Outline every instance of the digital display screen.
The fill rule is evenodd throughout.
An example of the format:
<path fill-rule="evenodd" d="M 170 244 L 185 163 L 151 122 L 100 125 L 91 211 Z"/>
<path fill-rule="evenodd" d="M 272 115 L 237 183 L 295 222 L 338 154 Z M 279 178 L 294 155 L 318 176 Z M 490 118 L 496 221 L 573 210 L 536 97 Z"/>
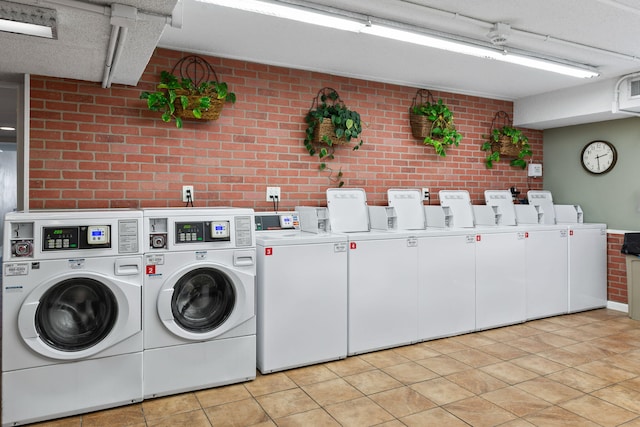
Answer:
<path fill-rule="evenodd" d="M 99 237 L 104 235 L 104 234 L 103 230 L 92 230 L 91 235 L 95 237 Z"/>
<path fill-rule="evenodd" d="M 182 227 L 183 229 L 187 230 L 191 229 L 191 224 L 183 224 Z"/>
<path fill-rule="evenodd" d="M 59 235 L 63 234 L 63 230 L 61 229 L 55 229 L 57 230 L 53 230 L 52 234 L 55 235 Z"/>
<path fill-rule="evenodd" d="M 225 227 L 221 225 L 216 225 L 215 228 L 216 231 L 221 231 L 225 229 Z"/>

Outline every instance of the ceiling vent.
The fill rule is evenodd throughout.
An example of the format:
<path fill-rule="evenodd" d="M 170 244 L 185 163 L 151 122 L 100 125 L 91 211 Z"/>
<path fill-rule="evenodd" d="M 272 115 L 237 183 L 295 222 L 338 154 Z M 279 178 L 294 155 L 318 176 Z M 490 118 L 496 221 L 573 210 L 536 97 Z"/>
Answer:
<path fill-rule="evenodd" d="M 629 114 L 639 115 L 640 111 L 640 73 L 635 73 L 630 75 L 621 77 L 616 85 L 614 93 L 614 99 L 613 112 L 631 113 Z"/>
<path fill-rule="evenodd" d="M 493 45 L 498 46 L 503 46 L 507 44 L 511 29 L 510 25 L 503 23 L 495 23 L 491 31 L 487 35 Z"/>
<path fill-rule="evenodd" d="M 635 79 L 637 80 L 631 80 L 629 83 L 629 93 L 630 97 L 634 98 L 635 97 L 640 97 L 640 79 Z"/>

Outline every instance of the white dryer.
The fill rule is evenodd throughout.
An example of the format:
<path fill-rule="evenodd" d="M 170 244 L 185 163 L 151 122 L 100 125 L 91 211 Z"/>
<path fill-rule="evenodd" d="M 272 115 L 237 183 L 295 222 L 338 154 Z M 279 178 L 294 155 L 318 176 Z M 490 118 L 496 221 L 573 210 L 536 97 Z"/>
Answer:
<path fill-rule="evenodd" d="M 299 212 L 256 214 L 257 270 L 257 367 L 263 374 L 347 357 L 347 236 L 321 232 L 308 232 L 300 230 Z M 321 208 L 305 208 L 311 211 Z"/>
<path fill-rule="evenodd" d="M 144 209 L 145 263 L 143 303 L 144 355 L 143 359 L 144 397 L 149 398 L 254 379 L 256 374 L 256 343 L 255 288 L 256 271 L 254 217 L 253 210 L 244 208 L 187 208 L 183 209 Z"/>
<path fill-rule="evenodd" d="M 2 425 L 14 425 L 60 417 L 126 404 L 142 400 L 142 356 L 143 342 L 141 324 L 142 272 L 142 212 L 128 210 L 81 210 L 13 212 L 5 216 L 2 285 L 2 386 L 3 390 Z"/>

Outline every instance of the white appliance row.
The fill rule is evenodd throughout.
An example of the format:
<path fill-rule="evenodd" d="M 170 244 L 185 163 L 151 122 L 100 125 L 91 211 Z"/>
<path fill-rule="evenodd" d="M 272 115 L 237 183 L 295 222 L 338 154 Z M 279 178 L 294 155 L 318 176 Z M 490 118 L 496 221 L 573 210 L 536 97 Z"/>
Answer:
<path fill-rule="evenodd" d="M 554 205 L 552 212 L 561 213 L 551 224 L 539 224 L 543 209 L 534 202 L 536 193 L 531 193 L 532 204 L 516 208 L 508 191 L 486 192 L 486 205 L 473 206 L 466 191 L 440 192 L 441 206 L 423 206 L 419 190 L 388 190 L 388 207 L 367 206 L 365 192 L 360 189 L 329 189 L 326 193 L 330 235 L 345 236 L 347 240 L 347 354 L 352 355 L 416 342 L 517 323 L 533 319 L 606 306 L 606 228 L 604 224 L 582 224 L 578 206 Z M 303 255 L 291 254 L 289 259 L 293 265 Z M 327 269 L 328 263 L 318 263 Z"/>
<path fill-rule="evenodd" d="M 254 215 L 251 209 L 188 209 L 104 210 L 75 210 L 16 212 L 6 214 L 2 261 L 2 390 L 2 426 L 17 425 L 137 402 L 146 398 L 255 378 L 255 252 Z"/>

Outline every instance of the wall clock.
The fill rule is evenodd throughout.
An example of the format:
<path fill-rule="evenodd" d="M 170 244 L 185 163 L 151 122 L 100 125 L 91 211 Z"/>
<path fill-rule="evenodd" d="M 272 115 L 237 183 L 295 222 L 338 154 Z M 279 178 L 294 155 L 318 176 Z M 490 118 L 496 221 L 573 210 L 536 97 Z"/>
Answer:
<path fill-rule="evenodd" d="M 581 162 L 584 169 L 588 172 L 592 174 L 598 175 L 606 173 L 613 169 L 617 161 L 617 152 L 614 146 L 609 142 L 600 140 L 596 140 L 586 144 L 581 153 Z"/>

